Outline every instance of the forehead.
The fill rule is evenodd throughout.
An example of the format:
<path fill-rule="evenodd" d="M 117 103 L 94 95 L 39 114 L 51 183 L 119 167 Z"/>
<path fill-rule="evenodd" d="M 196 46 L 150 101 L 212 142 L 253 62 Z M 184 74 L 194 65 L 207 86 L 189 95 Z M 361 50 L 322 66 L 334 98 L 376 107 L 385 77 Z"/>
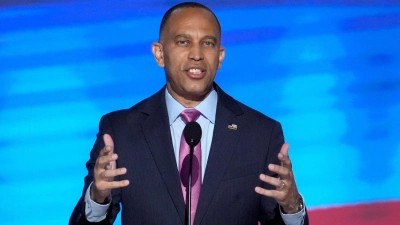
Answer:
<path fill-rule="evenodd" d="M 172 35 L 178 33 L 185 33 L 195 31 L 203 31 L 209 33 L 206 35 L 213 35 L 219 37 L 220 35 L 219 26 L 217 21 L 211 12 L 201 8 L 182 8 L 174 11 L 171 15 L 167 22 L 163 32 L 161 36 L 166 35 Z"/>

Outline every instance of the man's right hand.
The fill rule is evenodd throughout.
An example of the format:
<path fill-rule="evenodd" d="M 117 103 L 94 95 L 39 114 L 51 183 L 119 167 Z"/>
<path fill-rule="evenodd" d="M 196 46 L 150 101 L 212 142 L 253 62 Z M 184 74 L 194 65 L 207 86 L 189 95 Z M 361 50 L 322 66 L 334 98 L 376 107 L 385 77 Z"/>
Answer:
<path fill-rule="evenodd" d="M 116 162 L 118 155 L 114 153 L 114 144 L 112 139 L 110 135 L 104 133 L 103 138 L 105 145 L 105 147 L 101 150 L 96 162 L 94 169 L 94 181 L 91 187 L 90 194 L 90 198 L 94 201 L 102 205 L 110 194 L 112 189 L 117 188 L 124 187 L 129 185 L 129 180 L 114 181 L 114 177 L 124 174 L 127 172 L 126 168 L 116 168 Z"/>

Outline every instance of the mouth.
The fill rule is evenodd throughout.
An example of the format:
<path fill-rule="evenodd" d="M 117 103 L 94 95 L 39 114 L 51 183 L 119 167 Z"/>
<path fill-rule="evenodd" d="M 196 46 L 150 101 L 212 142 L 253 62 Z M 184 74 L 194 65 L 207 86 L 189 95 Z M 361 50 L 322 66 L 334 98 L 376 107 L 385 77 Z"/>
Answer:
<path fill-rule="evenodd" d="M 199 68 L 192 67 L 194 68 L 189 68 L 187 71 L 187 75 L 188 73 L 189 77 L 193 78 L 198 79 L 203 77 L 205 73 L 205 71 L 206 70 Z"/>

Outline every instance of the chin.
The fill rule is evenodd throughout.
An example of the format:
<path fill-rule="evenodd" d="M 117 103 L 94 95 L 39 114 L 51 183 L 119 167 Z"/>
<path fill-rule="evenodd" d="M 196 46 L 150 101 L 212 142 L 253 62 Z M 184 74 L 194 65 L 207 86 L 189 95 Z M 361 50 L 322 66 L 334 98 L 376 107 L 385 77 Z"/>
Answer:
<path fill-rule="evenodd" d="M 211 87 L 199 86 L 196 86 L 186 89 L 187 91 L 187 93 L 189 93 L 194 96 L 200 96 L 208 94 L 208 93 L 211 89 Z"/>

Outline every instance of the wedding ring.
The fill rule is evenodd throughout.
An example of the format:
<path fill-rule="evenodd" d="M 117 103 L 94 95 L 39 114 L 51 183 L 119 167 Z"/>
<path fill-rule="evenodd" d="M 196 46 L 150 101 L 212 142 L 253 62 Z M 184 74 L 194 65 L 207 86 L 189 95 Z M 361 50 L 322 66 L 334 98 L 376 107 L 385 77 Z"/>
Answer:
<path fill-rule="evenodd" d="M 280 190 L 283 190 L 285 186 L 285 184 L 282 180 L 281 183 Z"/>

